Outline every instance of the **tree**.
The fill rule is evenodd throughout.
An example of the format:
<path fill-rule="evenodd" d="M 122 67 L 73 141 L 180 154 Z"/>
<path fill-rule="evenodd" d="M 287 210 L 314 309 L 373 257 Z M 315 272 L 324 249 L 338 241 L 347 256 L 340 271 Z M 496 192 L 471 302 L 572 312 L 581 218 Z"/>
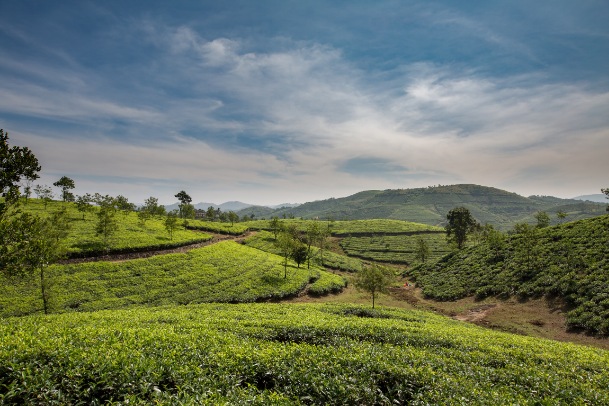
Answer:
<path fill-rule="evenodd" d="M 114 200 L 114 204 L 117 209 L 120 210 L 126 215 L 130 212 L 135 210 L 136 206 L 135 204 L 129 202 L 127 198 L 121 195 L 118 195 Z"/>
<path fill-rule="evenodd" d="M 556 214 L 558 219 L 559 219 L 559 224 L 561 224 L 563 223 L 565 218 L 567 217 L 567 213 L 562 211 L 558 211 Z"/>
<path fill-rule="evenodd" d="M 194 219 L 195 217 L 195 211 L 196 213 L 195 207 L 191 204 L 185 204 L 181 206 L 181 208 L 182 218 L 187 219 Z"/>
<path fill-rule="evenodd" d="M 92 197 L 91 195 L 87 193 L 87 194 L 81 196 L 77 196 L 75 202 L 78 211 L 82 213 L 82 220 L 85 220 L 85 214 L 93 210 L 93 206 L 90 204 L 92 201 Z"/>
<path fill-rule="evenodd" d="M 11 277 L 24 277 L 38 275 L 39 280 L 44 313 L 48 315 L 49 307 L 49 300 L 47 268 L 65 255 L 66 250 L 62 240 L 67 234 L 68 224 L 65 210 L 53 214 L 50 218 L 43 218 L 27 213 L 23 213 L 17 216 L 13 216 L 7 221 L 0 222 L 0 271 Z"/>
<path fill-rule="evenodd" d="M 177 216 L 179 215 L 175 212 L 177 211 L 173 211 L 169 213 L 168 213 L 164 223 L 166 230 L 170 236 L 170 240 L 172 240 L 174 231 L 177 229 L 178 225 L 178 221 Z"/>
<path fill-rule="evenodd" d="M 117 209 L 115 199 L 108 195 L 103 196 L 98 193 L 94 194 L 94 201 L 101 207 L 97 214 L 98 218 L 98 222 L 96 226 L 96 234 L 102 237 L 104 245 L 107 250 L 109 247 L 109 240 L 118 230 L 118 222 L 115 217 Z"/>
<path fill-rule="evenodd" d="M 34 176 L 29 175 L 25 175 L 24 177 L 23 184 L 23 193 L 25 197 L 25 204 L 27 205 L 29 199 L 32 193 L 32 186 L 31 186 L 33 182 L 39 176 L 35 173 Z"/>
<path fill-rule="evenodd" d="M 41 169 L 37 159 L 30 149 L 26 147 L 9 146 L 8 141 L 8 131 L 6 134 L 3 129 L 0 129 L 0 196 L 6 199 L 0 208 L 2 211 L 6 203 L 11 204 L 17 201 L 19 194 L 19 185 L 22 179 L 33 180 L 39 178 L 38 173 Z"/>
<path fill-rule="evenodd" d="M 206 211 L 206 212 L 205 216 L 208 221 L 214 221 L 216 215 L 216 211 L 214 207 L 210 205 Z"/>
<path fill-rule="evenodd" d="M 603 188 L 602 187 L 601 192 L 606 195 L 609 200 L 609 188 Z M 606 209 L 608 212 L 609 210 L 609 204 Z"/>
<path fill-rule="evenodd" d="M 416 245 L 415 256 L 421 263 L 425 263 L 428 258 L 429 258 L 430 254 L 430 249 L 428 244 L 426 240 L 422 238 L 418 238 Z"/>
<path fill-rule="evenodd" d="M 544 228 L 549 226 L 550 222 L 550 218 L 548 214 L 544 211 L 541 211 L 535 214 L 535 218 L 537 221 L 537 228 Z"/>
<path fill-rule="evenodd" d="M 456 243 L 458 249 L 462 249 L 467 239 L 467 234 L 471 232 L 477 223 L 467 208 L 463 207 L 458 207 L 449 211 L 447 215 L 448 224 L 445 227 L 447 235 L 447 239 Z"/>
<path fill-rule="evenodd" d="M 356 273 L 354 284 L 358 290 L 368 292 L 372 297 L 372 307 L 375 308 L 375 300 L 380 293 L 386 293 L 392 279 L 390 272 L 387 268 L 381 267 L 377 265 L 370 265 L 372 266 L 367 266 Z"/>
<path fill-rule="evenodd" d="M 183 217 L 183 207 L 188 204 L 192 203 L 192 198 L 184 191 L 183 190 L 179 192 L 174 196 L 180 201 L 179 210 L 179 215 L 182 219 Z"/>
<path fill-rule="evenodd" d="M 74 197 L 70 190 L 75 188 L 75 184 L 73 180 L 66 176 L 62 176 L 59 180 L 53 183 L 54 186 L 59 187 L 62 191 L 62 200 L 65 202 L 69 201 L 73 201 Z"/>
<path fill-rule="evenodd" d="M 321 227 L 320 230 L 318 237 L 318 241 L 320 260 L 321 265 L 324 266 L 324 253 L 328 245 L 328 237 L 330 237 L 331 233 L 331 225 L 329 222 L 327 228 Z"/>
<path fill-rule="evenodd" d="M 164 206 L 158 204 L 158 199 L 152 196 L 145 200 L 144 205 L 140 208 L 140 212 L 141 211 L 147 212 L 150 216 L 165 216 L 166 212 Z"/>
<path fill-rule="evenodd" d="M 231 226 L 235 225 L 234 224 L 235 221 L 236 223 L 239 219 L 239 216 L 234 212 L 233 211 L 229 211 L 228 214 L 228 219 L 231 223 Z"/>
<path fill-rule="evenodd" d="M 45 210 L 46 210 L 47 206 L 48 203 L 53 200 L 54 194 L 53 195 L 52 190 L 49 186 L 45 185 L 36 185 L 34 188 L 34 192 L 36 193 L 37 197 L 43 201 Z"/>
<path fill-rule="evenodd" d="M 297 264 L 297 267 L 300 268 L 300 265 L 306 261 L 308 257 L 308 251 L 306 246 L 301 243 L 295 243 L 294 247 L 292 248 L 291 257 Z"/>
<path fill-rule="evenodd" d="M 274 216 L 270 221 L 269 225 L 272 232 L 274 236 L 274 239 L 277 240 L 278 234 L 281 230 L 281 223 L 278 217 Z"/>
<path fill-rule="evenodd" d="M 275 241 L 275 244 L 279 250 L 280 254 L 284 259 L 284 278 L 287 278 L 287 266 L 288 260 L 292 255 L 293 250 L 297 246 L 297 242 L 294 237 L 295 233 L 295 229 L 289 228 L 279 233 L 278 237 Z"/>
<path fill-rule="evenodd" d="M 317 222 L 313 222 L 308 224 L 305 236 L 306 250 L 307 268 L 310 269 L 310 259 L 313 257 L 312 252 L 312 246 L 315 242 L 319 240 L 320 230 L 319 226 Z"/>
<path fill-rule="evenodd" d="M 487 243 L 490 251 L 491 251 L 493 261 L 499 261 L 504 259 L 504 251 L 506 247 L 506 243 L 505 234 L 497 230 L 490 224 L 486 224 L 483 231 L 483 237 Z"/>

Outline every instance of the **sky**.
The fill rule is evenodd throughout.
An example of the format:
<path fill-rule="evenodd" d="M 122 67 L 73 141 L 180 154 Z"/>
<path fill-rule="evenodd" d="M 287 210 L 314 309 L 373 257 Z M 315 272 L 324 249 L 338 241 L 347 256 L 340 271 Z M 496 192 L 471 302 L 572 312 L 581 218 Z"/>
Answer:
<path fill-rule="evenodd" d="M 365 190 L 399 189 L 465 183 L 491 186 L 524 195 L 550 195 L 564 198 L 597 193 L 609 184 L 609 3 L 605 0 L 406 1 L 388 0 L 165 1 L 1 0 L 0 5 L 0 127 L 9 133 L 9 144 L 30 147 L 43 167 L 37 183 L 50 185 L 64 175 L 74 179 L 77 193 L 120 194 L 139 204 L 152 195 L 165 205 L 177 201 L 174 195 L 184 189 L 196 202 L 220 203 L 233 200 L 262 205 L 303 202 L 346 196 Z"/>

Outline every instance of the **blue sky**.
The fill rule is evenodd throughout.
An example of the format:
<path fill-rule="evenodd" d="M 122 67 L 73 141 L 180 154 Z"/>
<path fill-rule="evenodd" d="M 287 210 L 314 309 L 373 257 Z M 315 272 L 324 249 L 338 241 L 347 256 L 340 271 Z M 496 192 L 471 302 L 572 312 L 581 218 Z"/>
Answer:
<path fill-rule="evenodd" d="M 197 203 L 236 200 L 257 204 L 309 201 L 344 196 L 363 190 L 420 187 L 439 184 L 476 183 L 526 195 L 537 194 L 567 197 L 598 192 L 609 184 L 609 2 L 603 0 L 475 1 L 154 1 L 21 1 L 0 1 L 0 127 L 9 132 L 11 145 L 30 146 L 43 166 L 40 183 L 49 185 L 65 174 L 76 181 L 76 193 L 122 194 L 137 203 L 152 195 L 169 205 L 178 191 L 186 190 Z"/>

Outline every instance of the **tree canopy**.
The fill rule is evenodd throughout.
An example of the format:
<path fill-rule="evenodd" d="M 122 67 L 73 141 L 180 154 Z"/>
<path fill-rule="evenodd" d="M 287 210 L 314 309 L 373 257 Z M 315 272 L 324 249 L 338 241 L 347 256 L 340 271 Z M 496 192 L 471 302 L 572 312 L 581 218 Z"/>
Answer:
<path fill-rule="evenodd" d="M 461 249 L 467 240 L 467 234 L 473 230 L 477 223 L 476 221 L 467 208 L 463 207 L 456 207 L 448 212 L 446 217 L 448 221 L 447 225 L 445 227 L 448 239 L 455 242 L 458 248 Z"/>
<path fill-rule="evenodd" d="M 34 180 L 39 177 L 37 173 L 42 169 L 37 159 L 30 149 L 26 147 L 9 146 L 8 139 L 8 132 L 5 133 L 3 129 L 0 129 L 0 196 L 5 197 L 8 203 L 16 200 L 19 195 L 19 183 L 24 179 Z"/>

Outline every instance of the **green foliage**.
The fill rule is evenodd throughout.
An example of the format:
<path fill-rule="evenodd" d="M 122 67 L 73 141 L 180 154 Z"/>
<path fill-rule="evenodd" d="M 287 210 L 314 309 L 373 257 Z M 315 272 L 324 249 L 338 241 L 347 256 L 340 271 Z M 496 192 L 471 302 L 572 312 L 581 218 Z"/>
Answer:
<path fill-rule="evenodd" d="M 148 258 L 112 263 L 103 261 L 68 265 L 56 265 L 49 267 L 48 272 L 55 282 L 51 289 L 53 300 L 52 308 L 53 312 L 88 311 L 126 307 L 137 305 L 157 306 L 167 304 L 182 304 L 212 302 L 246 302 L 282 298 L 298 294 L 308 285 L 310 278 L 307 269 L 299 269 L 290 261 L 287 267 L 289 277 L 284 279 L 283 258 L 233 242 L 222 242 L 180 254 L 161 255 Z M 5 289 L 0 299 L 0 315 L 7 316 L 36 313 L 40 308 L 36 301 L 38 297 L 36 286 L 27 280 L 17 283 L 9 283 L 5 280 L 0 280 Z M 314 267 L 311 271 L 320 277 L 314 291 L 318 294 L 335 291 L 346 284 L 341 278 Z"/>
<path fill-rule="evenodd" d="M 25 147 L 9 146 L 8 141 L 8 132 L 5 133 L 3 129 L 0 129 L 0 197 L 5 197 L 5 202 L 10 204 L 17 200 L 19 196 L 19 185 L 23 178 L 32 181 L 38 178 L 38 173 L 41 169 L 37 159 L 29 148 Z M 3 207 L 0 207 L 1 212 Z"/>
<path fill-rule="evenodd" d="M 285 227 L 292 226 L 302 233 L 306 233 L 312 224 L 317 224 L 320 230 L 330 230 L 330 234 L 335 236 L 362 235 L 398 233 L 401 234 L 430 231 L 435 232 L 442 231 L 442 228 L 415 223 L 407 221 L 383 219 L 357 220 L 331 221 L 294 219 L 285 219 L 281 220 L 277 219 L 277 225 L 275 225 L 274 220 L 268 221 L 262 220 L 251 221 L 244 223 L 254 230 L 263 230 L 272 231 L 276 229 L 279 230 L 281 224 Z"/>
<path fill-rule="evenodd" d="M 372 296 L 372 307 L 375 308 L 375 300 L 380 293 L 386 293 L 389 286 L 393 280 L 393 276 L 389 270 L 389 269 L 376 265 L 369 266 L 366 266 L 356 274 L 354 282 L 355 287 L 359 290 L 367 291 Z"/>
<path fill-rule="evenodd" d="M 452 251 L 446 241 L 445 234 L 441 232 L 435 232 L 433 233 L 415 233 L 391 235 L 376 234 L 372 236 L 362 236 L 346 237 L 342 239 L 340 243 L 341 247 L 348 255 L 356 257 L 375 261 L 402 264 L 411 264 L 417 261 L 417 252 L 419 248 L 419 240 L 424 240 L 430 251 L 428 259 L 433 260 L 437 260 Z"/>
<path fill-rule="evenodd" d="M 208 304 L 204 305 L 69 314 L 8 319 L 0 325 L 0 404 L 149 404 L 166 405 L 189 404 L 324 404 L 329 405 L 440 404 L 444 405 L 535 404 L 579 404 L 602 405 L 609 403 L 608 352 L 585 347 L 495 332 L 427 313 L 385 309 L 372 310 L 349 305 Z"/>
<path fill-rule="evenodd" d="M 335 252 L 325 251 L 322 256 L 319 248 L 313 246 L 311 258 L 313 264 L 343 271 L 350 272 L 356 272 L 362 268 L 362 261 L 358 259 L 334 253 Z M 275 241 L 272 233 L 264 231 L 262 231 L 245 239 L 245 244 L 252 247 L 279 255 L 279 252 L 275 244 Z"/>
<path fill-rule="evenodd" d="M 445 227 L 448 239 L 456 244 L 458 249 L 462 249 L 467 239 L 467 235 L 472 232 L 477 223 L 467 208 L 463 207 L 456 207 L 448 212 L 446 216 L 447 224 Z"/>
<path fill-rule="evenodd" d="M 73 200 L 73 196 L 70 190 L 75 188 L 75 184 L 73 180 L 66 176 L 62 176 L 59 180 L 53 183 L 53 186 L 59 187 L 62 191 L 62 200 L 65 202 Z"/>
<path fill-rule="evenodd" d="M 506 237 L 489 237 L 485 242 L 445 257 L 437 263 L 415 266 L 409 273 L 423 290 L 424 295 L 441 300 L 452 300 L 471 295 L 482 297 L 493 295 L 532 297 L 546 295 L 562 297 L 571 308 L 566 314 L 568 327 L 602 335 L 609 335 L 609 272 L 609 215 L 540 229 L 526 224 L 517 225 L 515 233 Z"/>
<path fill-rule="evenodd" d="M 246 224 L 240 223 L 235 224 L 231 223 L 215 222 L 200 220 L 190 220 L 186 229 L 207 231 L 220 234 L 239 235 L 243 234 L 249 230 L 249 228 Z"/>
<path fill-rule="evenodd" d="M 178 228 L 177 213 L 171 212 L 170 212 L 165 219 L 164 224 L 165 228 L 169 234 L 170 240 L 173 240 L 173 235 L 176 229 Z"/>
<path fill-rule="evenodd" d="M 124 253 L 155 249 L 170 248 L 211 240 L 211 235 L 195 231 L 179 229 L 175 231 L 171 241 L 163 224 L 164 218 L 152 217 L 143 228 L 136 212 L 127 212 L 117 220 L 118 229 L 108 241 L 108 245 L 104 245 L 103 236 L 96 235 L 96 228 L 99 223 L 98 213 L 101 211 L 100 207 L 92 206 L 91 211 L 84 213 L 79 212 L 75 204 L 52 201 L 48 203 L 48 211 L 44 207 L 45 203 L 39 199 L 32 199 L 27 207 L 22 207 L 22 211 L 45 217 L 65 206 L 71 228 L 66 240 L 69 257 L 81 257 L 101 255 L 109 253 Z"/>
<path fill-rule="evenodd" d="M 474 217 L 483 224 L 489 223 L 504 231 L 511 229 L 516 222 L 535 223 L 533 216 L 537 211 L 544 211 L 551 215 L 559 211 L 567 212 L 571 221 L 605 214 L 606 205 L 569 199 L 562 199 L 545 196 L 533 196 L 525 197 L 499 189 L 469 184 L 459 185 L 435 186 L 423 188 L 388 190 L 373 190 L 365 191 L 343 198 L 325 200 L 306 203 L 297 207 L 272 210 L 267 208 L 253 207 L 239 211 L 240 215 L 255 214 L 257 218 L 270 218 L 274 216 L 292 215 L 296 217 L 343 220 L 366 219 L 393 219 L 406 220 L 433 226 L 444 225 L 446 212 L 455 207 L 463 205 L 468 208 Z"/>

